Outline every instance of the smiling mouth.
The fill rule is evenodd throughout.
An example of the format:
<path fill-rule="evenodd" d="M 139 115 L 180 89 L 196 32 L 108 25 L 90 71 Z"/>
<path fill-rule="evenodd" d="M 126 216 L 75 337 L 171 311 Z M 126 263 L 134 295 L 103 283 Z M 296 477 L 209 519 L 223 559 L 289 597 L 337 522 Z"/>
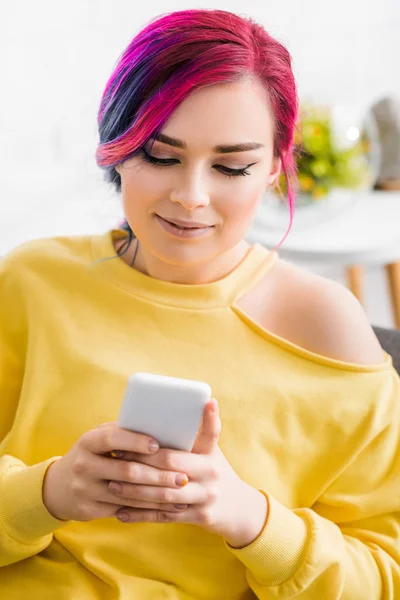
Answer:
<path fill-rule="evenodd" d="M 191 222 L 177 221 L 179 222 L 170 221 L 156 214 L 154 214 L 155 219 L 163 229 L 176 238 L 179 238 L 183 240 L 195 239 L 199 239 L 210 235 L 215 228 L 215 225 L 205 225 L 201 223 L 193 221 Z"/>
<path fill-rule="evenodd" d="M 185 224 L 178 222 L 171 221 L 159 215 L 156 215 L 160 218 L 174 227 L 181 230 L 191 230 L 202 229 L 206 229 L 210 227 L 214 227 L 214 225 L 197 224 Z"/>

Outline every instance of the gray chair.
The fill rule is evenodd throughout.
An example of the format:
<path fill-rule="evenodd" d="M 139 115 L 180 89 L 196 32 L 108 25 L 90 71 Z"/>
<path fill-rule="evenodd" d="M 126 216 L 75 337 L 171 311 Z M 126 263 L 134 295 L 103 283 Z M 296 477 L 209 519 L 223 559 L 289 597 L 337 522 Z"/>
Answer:
<path fill-rule="evenodd" d="M 393 362 L 393 366 L 400 375 L 400 330 L 388 329 L 376 326 L 373 326 L 373 329 L 382 347 L 386 352 L 392 356 Z"/>

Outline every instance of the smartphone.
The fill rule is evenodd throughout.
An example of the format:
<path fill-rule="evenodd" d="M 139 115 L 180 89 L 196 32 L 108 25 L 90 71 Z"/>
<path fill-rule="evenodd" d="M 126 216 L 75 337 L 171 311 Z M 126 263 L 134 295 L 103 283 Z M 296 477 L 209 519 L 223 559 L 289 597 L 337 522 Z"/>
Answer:
<path fill-rule="evenodd" d="M 187 451 L 191 451 L 195 441 L 203 415 L 204 408 L 211 396 L 211 387 L 204 382 L 149 373 L 138 372 L 129 377 L 118 419 L 119 427 L 151 436 L 158 441 L 161 447 Z"/>

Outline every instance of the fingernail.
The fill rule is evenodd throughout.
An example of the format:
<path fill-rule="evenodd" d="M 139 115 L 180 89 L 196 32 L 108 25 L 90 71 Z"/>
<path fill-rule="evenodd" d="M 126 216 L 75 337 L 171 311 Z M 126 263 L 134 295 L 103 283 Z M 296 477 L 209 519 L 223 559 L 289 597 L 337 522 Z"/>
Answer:
<path fill-rule="evenodd" d="M 182 487 L 186 485 L 189 481 L 188 477 L 186 475 L 182 474 L 178 474 L 176 477 L 175 481 L 176 485 Z"/>
<path fill-rule="evenodd" d="M 122 489 L 122 485 L 120 483 L 112 481 L 109 485 L 109 490 L 115 493 L 121 493 Z"/>
<path fill-rule="evenodd" d="M 115 458 L 123 458 L 125 455 L 126 454 L 122 451 L 116 450 L 111 452 L 111 456 Z"/>
<path fill-rule="evenodd" d="M 176 509 L 181 510 L 182 510 L 186 509 L 188 505 L 186 504 L 176 504 L 174 505 Z"/>
<path fill-rule="evenodd" d="M 157 452 L 159 449 L 159 444 L 155 441 L 150 441 L 149 444 L 149 448 L 150 452 Z"/>
<path fill-rule="evenodd" d="M 117 513 L 117 517 L 120 521 L 125 522 L 127 522 L 129 519 L 129 514 L 125 512 L 119 512 L 121 513 Z"/>

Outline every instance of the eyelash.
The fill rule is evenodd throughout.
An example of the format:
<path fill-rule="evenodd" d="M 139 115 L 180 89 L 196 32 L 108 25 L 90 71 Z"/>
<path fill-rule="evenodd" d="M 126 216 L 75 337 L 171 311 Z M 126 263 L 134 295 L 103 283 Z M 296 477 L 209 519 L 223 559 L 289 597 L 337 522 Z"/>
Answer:
<path fill-rule="evenodd" d="M 156 167 L 166 167 L 176 163 L 174 162 L 178 159 L 159 159 L 149 154 L 144 150 L 142 148 L 142 154 L 145 161 L 151 164 Z M 251 163 L 248 167 L 241 169 L 230 169 L 221 165 L 219 168 L 223 169 L 222 173 L 230 178 L 233 177 L 251 175 L 247 168 L 251 166 L 256 163 Z"/>

